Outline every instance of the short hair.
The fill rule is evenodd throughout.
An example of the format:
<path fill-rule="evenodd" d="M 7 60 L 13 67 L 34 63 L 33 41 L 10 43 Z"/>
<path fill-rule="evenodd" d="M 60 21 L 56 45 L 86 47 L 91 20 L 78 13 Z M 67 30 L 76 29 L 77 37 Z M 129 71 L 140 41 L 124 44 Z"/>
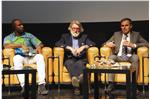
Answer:
<path fill-rule="evenodd" d="M 123 21 L 127 21 L 125 20 L 129 21 L 130 25 L 132 25 L 132 20 L 129 18 L 123 18 L 122 20 L 121 18 L 120 25 Z"/>
<path fill-rule="evenodd" d="M 12 30 L 15 30 L 15 21 L 21 21 L 21 19 L 15 18 L 17 19 L 13 19 L 11 22 Z"/>
<path fill-rule="evenodd" d="M 71 30 L 73 24 L 75 24 L 79 26 L 80 28 L 80 32 L 83 32 L 84 30 L 82 25 L 78 20 L 74 20 L 72 21 L 71 21 L 69 26 L 68 29 L 69 30 Z"/>

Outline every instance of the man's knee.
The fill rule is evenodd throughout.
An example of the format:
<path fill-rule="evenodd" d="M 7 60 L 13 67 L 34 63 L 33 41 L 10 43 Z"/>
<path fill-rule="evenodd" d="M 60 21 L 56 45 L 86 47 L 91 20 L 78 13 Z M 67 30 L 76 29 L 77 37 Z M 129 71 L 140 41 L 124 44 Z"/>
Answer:
<path fill-rule="evenodd" d="M 71 65 L 72 66 L 75 62 L 72 60 L 66 60 L 65 63 L 66 66 L 70 66 Z"/>
<path fill-rule="evenodd" d="M 44 58 L 42 54 L 36 54 L 36 57 L 39 59 L 44 59 Z"/>
<path fill-rule="evenodd" d="M 109 59 L 111 59 L 115 61 L 117 60 L 117 56 L 115 55 L 111 55 L 110 54 Z"/>
<path fill-rule="evenodd" d="M 15 55 L 13 58 L 13 62 L 22 62 L 22 59 L 23 57 L 19 55 Z"/>
<path fill-rule="evenodd" d="M 132 55 L 131 60 L 131 62 L 138 62 L 139 60 L 138 55 Z"/>

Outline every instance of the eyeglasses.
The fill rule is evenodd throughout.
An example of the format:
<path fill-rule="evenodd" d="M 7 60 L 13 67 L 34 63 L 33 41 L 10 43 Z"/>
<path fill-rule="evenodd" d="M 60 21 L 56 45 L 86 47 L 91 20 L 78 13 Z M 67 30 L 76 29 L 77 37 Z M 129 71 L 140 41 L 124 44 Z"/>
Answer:
<path fill-rule="evenodd" d="M 80 30 L 80 28 L 78 28 L 72 27 L 72 30 Z"/>

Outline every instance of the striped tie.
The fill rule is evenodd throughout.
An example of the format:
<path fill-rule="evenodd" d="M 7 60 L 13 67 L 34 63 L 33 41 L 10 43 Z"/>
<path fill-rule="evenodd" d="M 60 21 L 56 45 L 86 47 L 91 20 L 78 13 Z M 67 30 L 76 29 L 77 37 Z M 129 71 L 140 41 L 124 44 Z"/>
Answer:
<path fill-rule="evenodd" d="M 126 60 L 124 61 L 128 60 L 127 51 L 127 46 L 122 45 L 122 56 L 121 56 L 123 60 Z M 128 35 L 125 35 L 124 40 L 127 40 Z"/>

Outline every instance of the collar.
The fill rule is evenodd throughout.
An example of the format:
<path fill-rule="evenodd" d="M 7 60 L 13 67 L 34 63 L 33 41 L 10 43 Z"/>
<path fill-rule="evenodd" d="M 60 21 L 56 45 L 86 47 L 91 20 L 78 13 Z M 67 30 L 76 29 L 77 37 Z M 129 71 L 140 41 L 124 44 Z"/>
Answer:
<path fill-rule="evenodd" d="M 17 36 L 16 36 L 15 32 L 11 33 L 16 37 L 19 37 Z M 25 36 L 25 32 L 23 32 L 21 36 L 23 36 L 21 37 Z"/>

